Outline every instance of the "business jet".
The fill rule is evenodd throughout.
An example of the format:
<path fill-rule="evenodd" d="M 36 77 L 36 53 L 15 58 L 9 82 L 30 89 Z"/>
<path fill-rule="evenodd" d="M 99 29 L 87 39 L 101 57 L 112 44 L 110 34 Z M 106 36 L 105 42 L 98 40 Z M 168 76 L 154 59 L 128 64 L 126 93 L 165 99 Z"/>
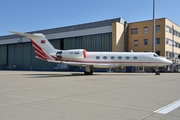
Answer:
<path fill-rule="evenodd" d="M 58 63 L 62 63 L 73 66 L 78 66 L 85 67 L 85 71 L 84 74 L 87 75 L 92 75 L 94 70 L 94 68 L 112 68 L 126 66 L 136 66 L 151 67 L 155 67 L 156 75 L 159 75 L 158 67 L 167 65 L 172 64 L 172 62 L 164 58 L 159 56 L 155 53 L 149 52 L 88 52 L 84 49 L 80 49 L 62 50 L 55 49 L 42 33 L 35 33 L 33 34 L 10 31 L 11 33 L 30 38 L 30 40 L 34 49 L 37 58 L 50 62 Z"/>

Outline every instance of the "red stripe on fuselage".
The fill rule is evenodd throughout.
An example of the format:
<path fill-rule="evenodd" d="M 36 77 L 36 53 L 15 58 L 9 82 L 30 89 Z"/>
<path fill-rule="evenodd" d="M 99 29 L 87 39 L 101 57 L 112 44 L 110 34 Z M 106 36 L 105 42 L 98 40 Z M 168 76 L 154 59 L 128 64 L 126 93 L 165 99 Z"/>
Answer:
<path fill-rule="evenodd" d="M 45 57 L 46 56 L 44 52 L 41 50 L 40 50 L 37 48 L 33 46 L 36 53 L 38 53 Z"/>
<path fill-rule="evenodd" d="M 36 54 L 37 57 L 43 59 L 43 60 L 47 60 L 47 59 L 38 54 Z"/>
<path fill-rule="evenodd" d="M 43 57 L 41 58 L 47 59 L 46 56 L 44 56 L 38 53 L 36 53 L 36 57 L 37 55 Z"/>
<path fill-rule="evenodd" d="M 45 59 L 48 60 L 46 59 L 51 60 L 51 59 L 42 49 L 42 48 L 31 39 L 30 39 L 33 45 L 34 51 L 35 49 L 36 56 L 40 58 Z M 45 58 L 43 58 L 43 57 L 44 57 Z"/>
<path fill-rule="evenodd" d="M 40 46 L 37 44 L 31 39 L 30 39 L 33 45 L 39 49 L 40 50 L 42 50 Z"/>
<path fill-rule="evenodd" d="M 69 60 L 65 61 L 68 62 L 73 62 L 86 63 L 98 63 L 96 64 L 100 63 L 103 64 L 107 64 L 111 63 L 109 64 L 122 63 L 136 63 L 137 64 L 141 63 L 144 64 L 142 63 L 156 64 L 156 63 L 161 64 L 165 64 L 161 62 L 126 62 L 122 61 L 121 63 L 121 61 L 117 62 L 116 60 L 116 62 L 102 61 L 81 61 Z"/>

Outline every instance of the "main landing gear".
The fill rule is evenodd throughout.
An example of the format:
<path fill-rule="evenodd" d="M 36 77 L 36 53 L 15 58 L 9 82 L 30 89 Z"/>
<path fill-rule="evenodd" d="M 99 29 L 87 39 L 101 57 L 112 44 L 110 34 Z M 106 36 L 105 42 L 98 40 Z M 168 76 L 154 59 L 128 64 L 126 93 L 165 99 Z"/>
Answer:
<path fill-rule="evenodd" d="M 155 73 L 155 75 L 160 75 L 160 73 L 158 68 L 157 65 L 155 69 L 154 67 Z"/>
<path fill-rule="evenodd" d="M 86 67 L 85 70 L 84 75 L 92 75 L 94 70 L 94 68 L 92 67 Z"/>

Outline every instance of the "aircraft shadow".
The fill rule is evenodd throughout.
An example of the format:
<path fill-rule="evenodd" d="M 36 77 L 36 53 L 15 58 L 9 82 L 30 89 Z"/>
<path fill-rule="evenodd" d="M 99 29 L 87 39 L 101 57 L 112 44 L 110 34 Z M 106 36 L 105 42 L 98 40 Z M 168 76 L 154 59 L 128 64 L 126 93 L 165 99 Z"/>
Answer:
<path fill-rule="evenodd" d="M 95 76 L 99 74 L 87 75 L 82 74 L 84 73 L 71 73 L 69 74 L 23 74 L 29 77 L 27 78 L 45 78 L 58 77 L 69 77 L 82 76 Z"/>
<path fill-rule="evenodd" d="M 102 73 L 96 73 L 92 75 L 85 75 L 82 73 L 76 73 L 62 74 L 63 73 L 59 74 L 52 74 L 54 73 L 50 74 L 49 73 L 47 74 L 23 74 L 29 78 L 44 78 L 59 77 L 69 77 L 84 76 L 88 76 L 86 77 L 91 76 L 128 76 L 126 77 L 133 76 L 141 76 L 154 75 L 151 73 L 137 73 L 139 74 L 133 73 L 119 73 L 121 74 L 115 73 L 111 73 L 113 74 L 109 73 L 108 74 Z"/>

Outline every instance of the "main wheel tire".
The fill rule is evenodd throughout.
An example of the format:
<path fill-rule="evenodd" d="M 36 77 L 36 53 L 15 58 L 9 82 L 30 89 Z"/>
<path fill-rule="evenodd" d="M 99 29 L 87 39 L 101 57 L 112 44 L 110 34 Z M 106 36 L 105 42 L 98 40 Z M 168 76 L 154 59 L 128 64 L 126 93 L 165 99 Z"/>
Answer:
<path fill-rule="evenodd" d="M 84 72 L 84 75 L 92 75 L 93 73 L 93 71 L 89 71 L 91 72 Z"/>

